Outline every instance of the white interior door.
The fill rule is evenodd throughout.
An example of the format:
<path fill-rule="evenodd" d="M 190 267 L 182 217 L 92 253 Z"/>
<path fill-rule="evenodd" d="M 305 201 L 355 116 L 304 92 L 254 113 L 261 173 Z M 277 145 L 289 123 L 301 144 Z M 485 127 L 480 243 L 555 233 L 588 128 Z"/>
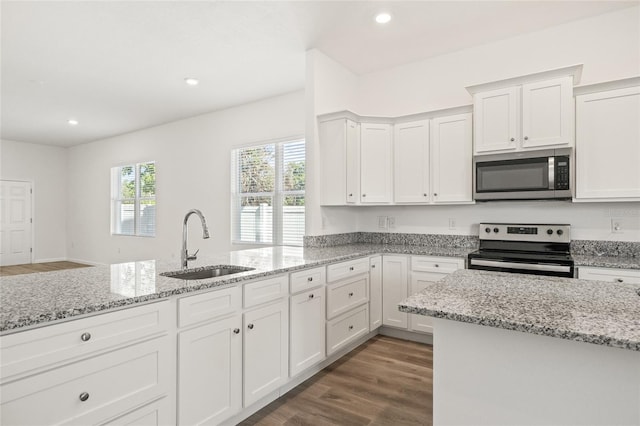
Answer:
<path fill-rule="evenodd" d="M 0 266 L 31 263 L 31 247 L 32 235 L 31 212 L 32 208 L 31 191 L 31 182 L 1 180 L 0 185 Z"/>

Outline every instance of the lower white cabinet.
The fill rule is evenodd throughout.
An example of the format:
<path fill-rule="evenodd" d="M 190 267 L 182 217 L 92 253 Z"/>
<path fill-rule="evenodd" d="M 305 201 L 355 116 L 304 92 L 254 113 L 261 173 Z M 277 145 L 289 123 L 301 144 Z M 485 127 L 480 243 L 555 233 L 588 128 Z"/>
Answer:
<path fill-rule="evenodd" d="M 578 278 L 580 279 L 595 280 L 611 282 L 627 283 L 636 284 L 640 284 L 640 270 L 592 267 L 584 267 L 580 266 L 578 269 Z"/>
<path fill-rule="evenodd" d="M 327 322 L 327 354 L 330 355 L 369 332 L 368 306 L 365 304 Z"/>
<path fill-rule="evenodd" d="M 382 256 L 375 256 L 370 258 L 370 269 L 369 312 L 370 330 L 373 331 L 382 325 L 383 294 L 382 293 Z"/>
<path fill-rule="evenodd" d="M 178 382 L 178 424 L 183 425 L 206 424 L 216 424 L 239 412 L 242 406 L 242 319 L 240 313 L 231 317 L 213 322 L 188 330 L 180 332 L 178 336 L 178 361 L 179 365 Z"/>
<path fill-rule="evenodd" d="M 408 326 L 408 314 L 398 311 L 398 303 L 403 300 L 408 296 L 408 265 L 406 256 L 398 255 L 384 255 L 383 260 L 383 325 L 406 329 Z"/>
<path fill-rule="evenodd" d="M 288 298 L 281 299 L 281 301 L 245 312 L 243 321 L 244 349 L 243 353 L 244 365 L 244 407 L 248 406 L 277 389 L 287 381 L 288 377 L 289 317 Z"/>
<path fill-rule="evenodd" d="M 290 306 L 291 313 L 290 318 L 290 376 L 292 377 L 325 359 L 325 315 L 326 308 L 325 287 L 321 287 L 298 294 L 291 297 Z"/>
<path fill-rule="evenodd" d="M 439 280 L 443 278 L 448 274 L 444 273 L 424 272 L 416 272 L 412 271 L 410 281 L 410 294 L 414 294 L 423 290 L 431 283 Z M 414 314 L 409 314 L 409 329 L 413 331 L 417 331 L 429 333 L 432 333 L 433 329 L 432 324 L 432 318 L 427 316 Z"/>
<path fill-rule="evenodd" d="M 161 426 L 173 423 L 168 415 L 169 407 L 171 403 L 170 399 L 167 396 L 162 398 L 108 422 L 103 424 L 105 426 Z"/>

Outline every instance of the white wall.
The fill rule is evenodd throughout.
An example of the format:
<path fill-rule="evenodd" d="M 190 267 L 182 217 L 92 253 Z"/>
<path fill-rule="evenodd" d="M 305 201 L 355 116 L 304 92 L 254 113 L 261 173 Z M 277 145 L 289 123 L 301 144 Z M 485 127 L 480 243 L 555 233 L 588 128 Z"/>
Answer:
<path fill-rule="evenodd" d="M 300 91 L 241 106 L 123 135 L 105 140 L 69 148 L 69 169 L 70 195 L 68 210 L 68 252 L 71 259 L 103 263 L 154 258 L 179 258 L 183 217 L 190 208 L 199 208 L 207 218 L 211 235 L 211 239 L 203 240 L 199 221 L 194 216 L 190 220 L 189 246 L 192 252 L 199 247 L 202 254 L 213 254 L 232 249 L 230 241 L 230 151 L 234 147 L 267 140 L 303 135 L 305 131 L 304 92 Z M 155 159 L 157 178 L 157 233 L 155 238 L 110 236 L 110 169 L 114 166 Z"/>
<path fill-rule="evenodd" d="M 33 196 L 32 212 L 34 221 L 32 230 L 34 239 L 33 256 L 33 262 L 40 262 L 65 260 L 67 256 L 66 251 L 66 229 L 67 181 L 66 174 L 67 160 L 65 148 L 29 143 L 1 140 L 0 145 L 0 179 L 11 180 L 20 180 L 32 182 Z"/>
<path fill-rule="evenodd" d="M 580 63 L 584 64 L 581 84 L 586 84 L 640 75 L 640 7 L 633 7 L 496 42 L 357 77 L 353 85 L 356 90 L 354 112 L 362 115 L 381 116 L 398 116 L 470 104 L 472 100 L 465 86 L 517 76 Z M 640 241 L 640 203 L 583 204 L 558 202 L 511 202 L 506 203 L 488 203 L 464 206 L 325 207 L 314 213 L 320 220 L 314 221 L 307 229 L 309 234 L 328 234 L 342 232 L 355 221 L 358 231 L 377 231 L 378 216 L 396 216 L 396 232 L 476 234 L 479 221 L 506 221 L 571 223 L 574 228 L 573 238 Z M 324 94 L 325 98 L 333 97 L 332 111 L 347 109 L 354 104 L 353 98 L 341 101 L 340 93 L 345 90 L 344 84 L 333 84 L 331 79 L 320 80 L 323 69 L 316 67 L 314 77 L 324 84 L 316 84 L 315 90 Z M 611 217 L 621 218 L 626 229 L 622 234 L 611 234 Z M 449 217 L 456 220 L 456 229 L 449 229 Z M 329 111 L 316 104 L 317 115 Z"/>

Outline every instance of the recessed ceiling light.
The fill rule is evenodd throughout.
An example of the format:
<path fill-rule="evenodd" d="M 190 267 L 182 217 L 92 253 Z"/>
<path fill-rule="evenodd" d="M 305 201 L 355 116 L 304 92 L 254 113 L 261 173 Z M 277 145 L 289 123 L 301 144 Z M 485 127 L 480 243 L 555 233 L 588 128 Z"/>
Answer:
<path fill-rule="evenodd" d="M 375 16 L 375 21 L 380 24 L 384 24 L 388 23 L 391 19 L 391 15 L 388 13 L 380 13 Z"/>
<path fill-rule="evenodd" d="M 68 122 L 69 125 L 74 126 L 78 125 L 80 123 L 75 119 L 69 119 Z"/>
<path fill-rule="evenodd" d="M 195 86 L 199 84 L 199 80 L 195 78 L 185 78 L 184 80 L 186 84 L 191 86 Z"/>

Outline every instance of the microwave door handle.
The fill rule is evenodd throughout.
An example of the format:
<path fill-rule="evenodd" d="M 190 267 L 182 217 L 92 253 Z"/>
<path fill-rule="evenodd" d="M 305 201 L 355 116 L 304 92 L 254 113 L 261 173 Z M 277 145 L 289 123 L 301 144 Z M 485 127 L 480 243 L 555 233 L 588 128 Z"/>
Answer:
<path fill-rule="evenodd" d="M 548 185 L 549 185 L 548 189 L 550 190 L 554 190 L 555 188 L 555 157 L 551 156 L 548 159 Z"/>

